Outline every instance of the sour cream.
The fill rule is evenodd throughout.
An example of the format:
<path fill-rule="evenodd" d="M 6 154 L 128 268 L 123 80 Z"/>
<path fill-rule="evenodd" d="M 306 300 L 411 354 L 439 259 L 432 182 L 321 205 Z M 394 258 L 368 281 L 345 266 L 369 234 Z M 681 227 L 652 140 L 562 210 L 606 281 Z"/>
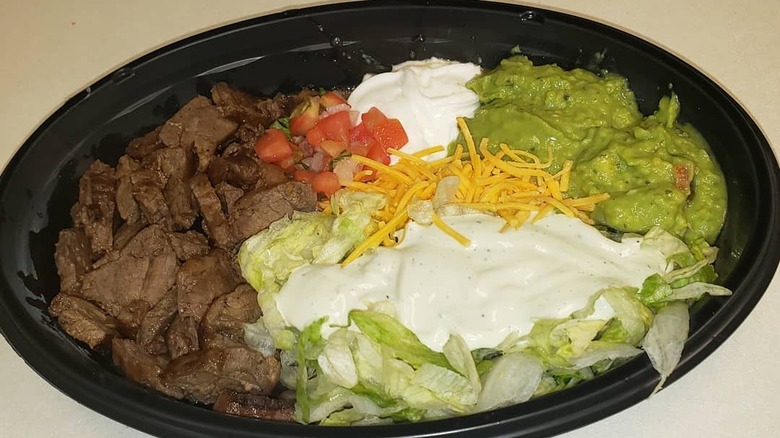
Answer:
<path fill-rule="evenodd" d="M 387 117 L 399 119 L 407 134 L 409 141 L 403 148 L 403 152 L 412 153 L 437 145 L 446 146 L 458 136 L 456 117 L 472 117 L 479 104 L 477 94 L 466 88 L 464 84 L 481 72 L 480 66 L 470 63 L 460 63 L 434 58 L 425 60 L 404 62 L 393 67 L 392 71 L 367 77 L 350 95 L 348 102 L 354 110 L 364 114 L 372 107 L 378 107 Z M 443 152 L 430 159 L 442 158 L 447 154 Z"/>
<path fill-rule="evenodd" d="M 511 332 L 528 333 L 537 318 L 563 318 L 586 306 L 593 293 L 610 286 L 640 286 L 647 276 L 664 271 L 665 260 L 660 251 L 640 246 L 641 238 L 625 238 L 621 244 L 605 238 L 595 229 L 577 220 L 558 214 L 550 215 L 534 224 L 526 223 L 519 230 L 499 233 L 503 220 L 489 215 L 472 214 L 445 218 L 448 224 L 471 240 L 471 245 L 465 248 L 435 227 L 425 227 L 410 221 L 402 243 L 395 248 L 379 248 L 343 268 L 339 265 L 307 265 L 295 270 L 276 297 L 277 307 L 289 325 L 300 329 L 323 316 L 329 316 L 328 324 L 345 326 L 350 309 L 364 309 L 371 303 L 389 301 L 395 305 L 398 320 L 409 328 L 428 346 L 439 352 L 451 333 L 459 333 L 471 349 L 496 346 Z M 607 319 L 615 314 L 604 299 L 598 299 L 593 318 Z M 327 335 L 336 329 L 329 326 L 323 328 L 323 335 Z"/>

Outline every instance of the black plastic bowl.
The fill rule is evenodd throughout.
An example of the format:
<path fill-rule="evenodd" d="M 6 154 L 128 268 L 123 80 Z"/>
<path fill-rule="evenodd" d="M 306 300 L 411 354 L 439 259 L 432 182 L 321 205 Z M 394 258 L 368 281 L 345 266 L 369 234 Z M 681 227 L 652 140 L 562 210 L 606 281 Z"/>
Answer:
<path fill-rule="evenodd" d="M 601 377 L 565 391 L 511 407 L 465 417 L 415 424 L 344 429 L 274 423 L 228 416 L 159 395 L 124 378 L 105 357 L 95 355 L 65 335 L 44 310 L 59 288 L 53 255 L 58 230 L 70 226 L 69 209 L 77 197 L 77 179 L 95 158 L 114 164 L 129 140 L 160 124 L 197 93 L 207 94 L 211 85 L 220 80 L 259 94 L 292 91 L 304 86 L 327 87 L 357 84 L 365 73 L 381 71 L 410 58 L 442 57 L 493 66 L 517 45 L 536 62 L 614 71 L 627 77 L 644 113 L 650 113 L 672 86 L 683 104 L 680 120 L 694 124 L 707 139 L 727 178 L 729 203 L 726 223 L 717 244 L 722 250 L 715 266 L 724 284 L 735 292 L 732 297 L 704 300 L 694 307 L 690 336 L 680 364 L 667 385 L 700 363 L 736 329 L 762 296 L 776 268 L 780 256 L 779 169 L 765 137 L 742 108 L 710 79 L 679 59 L 653 45 L 613 28 L 564 14 L 504 4 L 464 1 L 388 2 L 382 1 L 296 10 L 242 22 L 189 38 L 136 60 L 75 96 L 40 126 L 15 155 L 0 179 L 0 261 L 0 325 L 7 339 L 28 364 L 53 385 L 87 407 L 140 430 L 157 435 L 254 437 L 429 436 L 452 434 L 467 436 L 547 436 L 587 424 L 626 408 L 647 397 L 659 379 L 644 355 Z"/>

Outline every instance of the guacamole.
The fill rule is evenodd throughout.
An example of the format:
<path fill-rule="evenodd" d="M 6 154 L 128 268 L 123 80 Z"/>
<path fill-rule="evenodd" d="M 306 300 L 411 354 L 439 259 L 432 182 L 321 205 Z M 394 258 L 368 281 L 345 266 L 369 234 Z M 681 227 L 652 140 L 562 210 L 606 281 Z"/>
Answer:
<path fill-rule="evenodd" d="M 475 139 L 489 138 L 489 150 L 495 152 L 501 143 L 545 157 L 552 150 L 553 158 L 549 171 L 555 174 L 567 159 L 574 162 L 568 196 L 578 197 L 607 192 L 612 198 L 597 205 L 592 217 L 598 222 L 621 231 L 643 233 L 658 225 L 690 242 L 703 238 L 712 244 L 724 223 L 726 204 L 726 189 L 723 175 L 709 154 L 706 142 L 694 128 L 676 122 L 680 107 L 676 94 L 662 99 L 656 112 L 646 118 L 639 112 L 635 98 L 624 77 L 608 73 L 599 75 L 580 69 L 566 71 L 555 65 L 536 66 L 524 56 L 514 56 L 502 61 L 499 67 L 471 80 L 467 86 L 479 95 L 481 105 L 467 124 Z M 463 143 L 462 136 L 452 144 Z"/>

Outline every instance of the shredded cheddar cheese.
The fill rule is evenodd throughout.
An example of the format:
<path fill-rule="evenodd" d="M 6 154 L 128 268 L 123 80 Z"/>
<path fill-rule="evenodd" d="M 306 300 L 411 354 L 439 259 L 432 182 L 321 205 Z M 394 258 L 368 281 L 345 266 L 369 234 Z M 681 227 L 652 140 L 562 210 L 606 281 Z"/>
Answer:
<path fill-rule="evenodd" d="M 457 123 L 465 139 L 465 146 L 459 145 L 450 157 L 425 162 L 424 157 L 444 150 L 443 146 L 437 146 L 412 154 L 390 149 L 389 153 L 399 158 L 396 164 L 389 166 L 361 156 L 353 156 L 352 159 L 364 165 L 364 170 L 356 174 L 353 182 L 346 187 L 353 190 L 383 194 L 387 199 L 386 206 L 375 214 L 378 230 L 355 248 L 342 264 L 351 263 L 366 251 L 381 246 L 397 245 L 396 233 L 405 227 L 410 218 L 410 207 L 419 202 L 434 201 L 439 183 L 445 178 L 454 176 L 458 178 L 457 190 L 453 190 L 454 196 L 444 201 L 447 205 L 467 211 L 492 212 L 506 221 L 501 231 L 519 227 L 530 218 L 535 222 L 554 211 L 558 211 L 570 217 L 576 217 L 589 224 L 594 224 L 588 213 L 595 209 L 595 204 L 610 198 L 606 193 L 580 198 L 567 198 L 564 194 L 568 191 L 573 163 L 569 160 L 565 161 L 560 172 L 553 175 L 546 171 L 552 163 L 552 153 L 549 149 L 546 162 L 526 151 L 514 150 L 502 143 L 496 154 L 488 150 L 488 138 L 476 145 L 464 119 L 458 118 Z M 431 223 L 463 245 L 468 247 L 470 240 L 453 229 L 442 220 L 437 210 L 431 213 Z"/>

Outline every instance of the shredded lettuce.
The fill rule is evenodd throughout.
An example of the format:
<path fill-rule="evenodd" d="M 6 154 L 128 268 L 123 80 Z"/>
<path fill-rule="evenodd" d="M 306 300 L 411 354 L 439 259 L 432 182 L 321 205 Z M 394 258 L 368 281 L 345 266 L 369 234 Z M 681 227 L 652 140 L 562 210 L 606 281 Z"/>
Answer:
<path fill-rule="evenodd" d="M 288 326 L 276 306 L 275 296 L 294 269 L 308 263 L 337 263 L 376 226 L 370 216 L 386 202 L 382 195 L 340 191 L 331 198 L 332 213 L 297 213 L 244 242 L 238 256 L 243 275 L 257 291 L 263 316 L 258 322 L 244 326 L 247 344 L 265 354 L 280 347 L 281 382 L 296 391 L 296 421 L 332 425 L 376 424 L 425 420 L 495 409 L 568 388 L 593 378 L 638 355 L 646 353 L 660 376 L 658 391 L 679 363 L 688 331 L 688 304 L 704 295 L 725 296 L 732 292 L 712 283 L 717 278 L 712 264 L 718 251 L 702 241 L 687 244 L 658 227 L 649 231 L 641 245 L 654 248 L 667 257 L 665 271 L 647 277 L 640 287 L 609 287 L 594 294 L 585 306 L 563 319 L 537 319 L 528 334 L 511 333 L 496 347 L 471 350 L 460 335 L 452 334 L 440 353 L 431 349 L 397 319 L 392 302 L 367 303 L 367 310 L 350 310 L 347 324 L 323 339 L 322 328 L 327 319 L 317 320 L 298 332 Z M 615 316 L 595 318 L 596 302 L 600 300 L 611 308 Z"/>
<path fill-rule="evenodd" d="M 680 360 L 684 344 L 688 336 L 689 326 L 689 314 L 688 307 L 684 302 L 676 301 L 669 304 L 659 310 L 650 329 L 642 342 L 642 346 L 647 353 L 653 366 L 660 373 L 660 380 L 654 392 L 660 390 L 668 377 L 676 367 Z"/>
<path fill-rule="evenodd" d="M 264 315 L 263 324 L 270 334 L 277 349 L 292 349 L 295 342 L 295 332 L 289 329 L 286 322 L 276 306 L 275 295 L 294 270 L 306 264 L 328 264 L 340 262 L 352 248 L 367 237 L 367 230 L 371 224 L 371 214 L 386 203 L 384 195 L 363 193 L 341 190 L 332 195 L 333 214 L 318 212 L 306 213 L 296 212 L 289 218 L 283 218 L 273 223 L 266 229 L 244 241 L 238 253 L 238 262 L 243 276 L 258 293 L 258 302 Z"/>

